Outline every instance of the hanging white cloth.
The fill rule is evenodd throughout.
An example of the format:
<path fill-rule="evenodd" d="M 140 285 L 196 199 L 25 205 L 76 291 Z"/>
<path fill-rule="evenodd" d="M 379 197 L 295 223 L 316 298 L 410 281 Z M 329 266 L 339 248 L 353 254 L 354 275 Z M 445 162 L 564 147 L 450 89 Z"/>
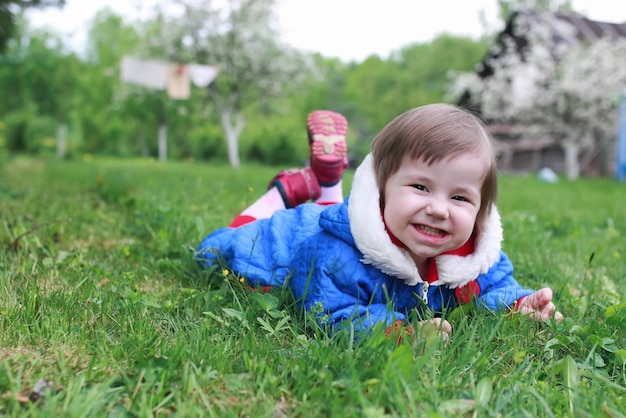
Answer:
<path fill-rule="evenodd" d="M 219 69 L 219 65 L 204 65 L 192 63 L 187 65 L 170 63 L 165 61 L 146 59 L 141 59 L 133 57 L 123 57 L 121 64 L 121 80 L 127 82 L 154 89 L 161 90 L 167 90 L 170 97 L 178 99 L 185 99 L 189 97 L 189 82 L 200 88 L 204 88 L 210 85 L 218 75 Z"/>
<path fill-rule="evenodd" d="M 191 80 L 195 86 L 202 88 L 209 86 L 216 77 L 219 70 L 219 66 L 212 66 L 197 64 L 188 64 L 187 67 L 188 73 Z"/>
<path fill-rule="evenodd" d="M 163 61 L 138 59 L 133 57 L 123 57 L 121 64 L 121 77 L 122 81 L 131 83 L 154 89 L 162 90 L 166 88 L 168 79 L 168 63 Z"/>

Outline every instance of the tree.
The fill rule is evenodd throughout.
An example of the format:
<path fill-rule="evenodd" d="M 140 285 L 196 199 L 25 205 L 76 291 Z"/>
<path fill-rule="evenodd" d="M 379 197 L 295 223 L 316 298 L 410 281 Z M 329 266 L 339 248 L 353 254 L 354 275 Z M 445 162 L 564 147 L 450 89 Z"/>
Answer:
<path fill-rule="evenodd" d="M 389 60 L 383 60 L 377 56 L 371 56 L 350 71 L 347 80 L 345 99 L 352 102 L 359 115 L 363 116 L 366 126 L 359 129 L 370 137 L 397 115 L 411 108 L 424 104 L 442 101 L 449 81 L 448 76 L 449 71 L 471 71 L 487 49 L 487 45 L 482 41 L 477 41 L 467 38 L 444 34 L 436 37 L 432 42 L 409 45 L 393 53 Z"/>
<path fill-rule="evenodd" d="M 520 10 L 528 10 L 552 12 L 561 12 L 568 13 L 572 12 L 572 0 L 498 0 L 499 14 L 501 19 L 506 22 L 513 12 Z"/>
<path fill-rule="evenodd" d="M 579 43 L 573 33 L 573 27 L 554 20 L 549 14 L 521 14 L 516 22 L 519 26 L 517 32 L 525 34 L 526 40 L 524 48 L 519 52 L 510 38 L 505 40 L 503 51 L 509 51 L 486 63 L 494 70 L 489 77 L 481 78 L 475 73 L 464 74 L 456 78 L 455 92 L 470 91 L 474 104 L 480 108 L 484 117 L 493 122 L 515 124 L 519 132 L 528 137 L 550 137 L 560 145 L 564 152 L 566 176 L 570 179 L 575 179 L 580 175 L 579 156 L 582 151 L 598 152 L 615 133 L 618 115 L 617 94 L 622 91 L 626 83 L 626 42 L 606 38 L 592 43 Z"/>
<path fill-rule="evenodd" d="M 30 30 L 26 21 L 22 20 L 13 41 L 9 45 L 5 53 L 0 56 L 0 89 L 3 93 L 3 100 L 0 100 L 0 114 L 9 129 L 8 140 L 10 150 L 21 152 L 39 152 L 44 138 L 51 138 L 62 133 L 59 123 L 66 121 L 74 105 L 75 93 L 78 89 L 77 81 L 83 69 L 78 57 L 64 48 L 62 40 L 59 36 L 46 30 Z"/>
<path fill-rule="evenodd" d="M 129 145 L 131 134 L 137 122 L 132 119 L 133 112 L 126 108 L 126 86 L 122 86 L 120 79 L 120 62 L 125 55 L 136 49 L 140 41 L 136 30 L 121 17 L 108 8 L 104 8 L 97 13 L 89 24 L 85 58 L 86 71 L 81 78 L 82 87 L 78 93 L 81 101 L 80 120 L 83 128 L 90 132 L 84 143 L 85 149 L 90 152 L 105 152 L 113 154 L 124 154 Z"/>
<path fill-rule="evenodd" d="M 23 10 L 27 8 L 38 7 L 43 7 L 54 6 L 59 7 L 65 5 L 65 0 L 0 0 L 0 53 L 4 53 L 9 41 L 15 34 L 17 28 L 16 15 Z"/>
<path fill-rule="evenodd" d="M 604 38 L 589 45 L 583 45 L 568 52 L 561 63 L 556 85 L 556 114 L 559 120 L 569 122 L 563 129 L 567 133 L 562 145 L 565 146 L 569 179 L 577 177 L 579 170 L 577 144 L 588 144 L 600 154 L 602 174 L 606 175 L 609 144 L 616 138 L 619 115 L 619 98 L 626 85 L 626 41 L 615 41 L 608 38 Z M 576 137 L 588 138 L 582 141 Z"/>
<path fill-rule="evenodd" d="M 162 30 L 147 37 L 149 44 L 145 52 L 165 49 L 165 58 L 171 61 L 185 63 L 191 62 L 219 66 L 220 72 L 216 80 L 209 85 L 210 98 L 217 109 L 227 139 L 229 162 L 235 168 L 240 165 L 238 139 L 245 125 L 244 108 L 252 102 L 260 103 L 263 113 L 270 114 L 272 100 L 296 88 L 300 79 L 311 71 L 308 63 L 302 55 L 278 41 L 278 34 L 273 28 L 274 0 L 229 0 L 219 3 L 209 0 L 171 0 L 183 11 L 175 16 L 167 17 L 161 12 L 156 18 L 163 21 Z"/>

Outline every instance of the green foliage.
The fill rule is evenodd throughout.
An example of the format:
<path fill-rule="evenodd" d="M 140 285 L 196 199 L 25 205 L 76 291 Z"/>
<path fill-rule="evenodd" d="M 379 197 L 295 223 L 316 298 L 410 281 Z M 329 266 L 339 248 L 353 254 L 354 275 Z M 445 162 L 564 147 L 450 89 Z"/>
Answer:
<path fill-rule="evenodd" d="M 445 34 L 437 37 L 430 43 L 410 45 L 397 52 L 387 61 L 373 55 L 353 68 L 347 76 L 344 99 L 352 103 L 356 112 L 363 119 L 355 119 L 359 130 L 363 131 L 366 137 L 371 137 L 396 116 L 411 108 L 430 103 L 443 101 L 450 71 L 472 71 L 487 50 L 487 45 L 483 42 Z"/>
<path fill-rule="evenodd" d="M 54 152 L 57 133 L 60 126 L 77 119 L 74 106 L 77 101 L 81 64 L 76 55 L 64 51 L 61 37 L 43 30 L 35 30 L 27 35 L 22 34 L 13 41 L 5 54 L 0 55 L 0 89 L 3 93 L 3 98 L 0 102 L 0 118 L 5 128 L 3 134 L 4 144 L 8 152 L 38 154 Z M 77 132 L 76 124 L 73 124 L 72 134 Z M 79 144 L 70 144 L 73 148 Z"/>
<path fill-rule="evenodd" d="M 25 109 L 4 115 L 3 122 L 4 129 L 3 135 L 6 146 L 8 150 L 16 152 L 24 152 L 28 150 L 28 144 L 26 139 L 29 120 L 33 117 L 33 113 L 32 109 L 26 108 Z"/>
<path fill-rule="evenodd" d="M 218 125 L 205 122 L 192 123 L 181 146 L 181 155 L 186 158 L 191 158 L 203 160 L 225 160 L 227 151 L 226 148 L 226 142 L 222 128 Z"/>
<path fill-rule="evenodd" d="M 44 30 L 34 30 L 27 34 L 23 34 L 12 43 L 6 54 L 0 55 L 0 84 L 2 88 L 4 100 L 0 104 L 0 113 L 18 111 L 22 108 L 34 108 L 35 113 L 57 118 L 63 120 L 72 106 L 78 86 L 77 82 L 81 64 L 76 55 L 64 51 L 61 37 L 57 35 Z M 75 93 L 69 96 L 69 92 Z"/>
<path fill-rule="evenodd" d="M 19 25 L 15 22 L 18 20 L 16 14 L 17 8 L 24 9 L 32 7 L 53 6 L 62 6 L 65 4 L 65 0 L 0 0 L 0 54 L 5 51 L 10 40 L 15 36 L 15 32 L 19 30 Z"/>
<path fill-rule="evenodd" d="M 301 165 L 305 162 L 309 152 L 305 118 L 296 123 L 293 118 L 278 115 L 271 118 L 257 118 L 249 122 L 247 127 L 241 138 L 241 144 L 242 154 L 246 160 L 266 163 L 276 165 Z"/>
<path fill-rule="evenodd" d="M 565 316 L 563 323 L 534 322 L 520 316 L 492 314 L 478 309 L 451 312 L 448 317 L 454 328 L 446 344 L 426 332 L 411 340 L 405 333 L 401 342 L 385 336 L 385 327 L 376 328 L 369 337 L 358 339 L 348 328 L 331 338 L 325 328 L 298 307 L 286 289 L 273 289 L 268 293 L 250 290 L 246 278 L 234 275 L 227 267 L 201 270 L 193 259 L 194 249 L 207 233 L 226 224 L 265 190 L 266 184 L 279 168 L 249 165 L 233 170 L 222 164 L 158 163 L 151 159 L 124 161 L 90 158 L 63 161 L 19 158 L 7 160 L 0 170 L 0 416 L 166 416 L 567 416 L 626 415 L 626 302 L 621 291 L 626 284 L 625 247 L 626 222 L 622 202 L 623 185 L 614 182 L 584 180 L 546 185 L 528 177 L 502 177 L 499 205 L 505 228 L 505 248 L 516 267 L 516 278 L 530 287 L 549 285 L 555 289 L 555 301 Z"/>
<path fill-rule="evenodd" d="M 27 107 L 8 114 L 4 118 L 4 136 L 8 151 L 15 152 L 24 152 L 34 154 L 40 154 L 54 150 L 57 127 L 56 121 L 52 118 L 47 116 L 37 115 L 33 110 L 34 107 Z"/>

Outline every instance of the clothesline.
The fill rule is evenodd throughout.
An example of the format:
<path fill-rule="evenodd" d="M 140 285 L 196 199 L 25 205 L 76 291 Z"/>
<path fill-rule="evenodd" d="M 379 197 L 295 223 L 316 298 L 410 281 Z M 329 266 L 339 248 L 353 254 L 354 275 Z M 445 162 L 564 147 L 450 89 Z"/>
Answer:
<path fill-rule="evenodd" d="M 121 63 L 121 77 L 122 81 L 139 85 L 145 87 L 158 90 L 166 90 L 169 97 L 173 99 L 183 100 L 188 98 L 190 94 L 190 84 L 193 83 L 196 87 L 205 88 L 215 79 L 219 71 L 219 66 L 215 66 L 203 65 L 194 63 L 182 64 L 150 59 L 142 59 L 134 57 L 124 57 Z"/>

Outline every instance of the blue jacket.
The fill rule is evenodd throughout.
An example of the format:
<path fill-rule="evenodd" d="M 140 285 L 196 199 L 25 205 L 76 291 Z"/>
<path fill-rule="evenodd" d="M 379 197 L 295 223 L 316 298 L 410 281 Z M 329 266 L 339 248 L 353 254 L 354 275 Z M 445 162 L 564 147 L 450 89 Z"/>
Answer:
<path fill-rule="evenodd" d="M 358 328 L 366 328 L 380 322 L 390 325 L 398 320 L 406 320 L 410 311 L 422 305 L 417 299 L 421 297 L 434 312 L 454 308 L 459 302 L 458 289 L 472 289 L 475 302 L 495 310 L 509 307 L 517 300 L 534 292 L 522 288 L 512 276 L 513 268 L 508 258 L 500 249 L 502 234 L 498 213 L 494 206 L 486 222 L 477 230 L 474 253 L 466 256 L 442 255 L 435 257 L 438 279 L 429 284 L 421 278 L 407 250 L 393 244 L 384 227 L 378 203 L 379 194 L 376 186 L 370 155 L 357 169 L 349 197 L 343 203 L 325 207 L 311 203 L 276 212 L 270 219 L 261 219 L 238 228 L 222 228 L 212 233 L 202 241 L 197 251 L 197 258 L 208 265 L 222 263 L 255 286 L 289 286 L 297 299 L 309 311 L 333 325 L 338 325 L 345 320 L 353 320 Z"/>

